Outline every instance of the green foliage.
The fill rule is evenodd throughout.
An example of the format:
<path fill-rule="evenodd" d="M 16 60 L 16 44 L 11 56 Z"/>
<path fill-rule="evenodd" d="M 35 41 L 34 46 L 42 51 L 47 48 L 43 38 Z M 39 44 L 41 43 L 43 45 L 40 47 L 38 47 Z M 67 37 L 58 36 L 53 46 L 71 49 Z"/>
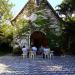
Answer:
<path fill-rule="evenodd" d="M 18 46 L 14 48 L 13 49 L 13 54 L 16 55 L 21 55 L 22 53 L 22 51 L 20 47 Z"/>
<path fill-rule="evenodd" d="M 7 37 L 13 33 L 13 26 L 5 25 L 3 25 L 1 29 L 1 30 L 3 33 L 5 37 Z"/>
<path fill-rule="evenodd" d="M 52 31 L 48 31 L 46 34 L 48 41 L 49 47 L 52 49 L 58 46 L 59 48 L 59 37 L 55 35 Z"/>
<path fill-rule="evenodd" d="M 20 17 L 16 22 L 17 26 L 16 24 L 16 33 L 19 37 L 23 36 L 21 35 L 25 33 L 29 30 L 28 24 L 28 21 L 24 19 L 20 19 Z"/>
<path fill-rule="evenodd" d="M 40 6 L 39 9 L 44 9 L 46 5 L 46 0 L 41 0 L 40 2 Z"/>
<path fill-rule="evenodd" d="M 3 18 L 3 20 L 12 18 L 11 13 L 10 11 L 13 5 L 14 4 L 9 4 L 9 0 L 0 0 L 0 14 Z"/>
<path fill-rule="evenodd" d="M 28 24 L 28 21 L 24 19 L 18 19 L 16 23 L 18 28 L 21 29 Z"/>
<path fill-rule="evenodd" d="M 44 15 L 46 13 L 42 13 L 45 11 L 41 10 L 37 12 L 36 11 L 37 17 L 37 18 L 34 22 L 39 28 L 39 30 L 44 30 L 45 32 L 45 29 L 49 27 L 51 23 L 51 18 Z"/>
<path fill-rule="evenodd" d="M 0 35 L 0 52 L 1 54 L 5 54 L 11 52 L 12 50 L 11 43 L 13 39 L 13 27 L 8 25 L 3 25 L 0 31 L 1 31 L 2 35 Z"/>
<path fill-rule="evenodd" d="M 35 12 L 35 5 L 34 0 L 30 0 L 29 4 L 27 4 L 27 8 L 26 8 L 28 12 L 25 14 L 29 16 L 31 15 L 31 12 L 32 14 L 34 10 Z"/>
<path fill-rule="evenodd" d="M 38 11 L 40 12 L 36 12 L 37 15 L 43 15 L 42 12 Z"/>
<path fill-rule="evenodd" d="M 72 19 L 71 20 L 74 22 L 75 22 L 75 16 L 70 18 Z"/>
<path fill-rule="evenodd" d="M 37 25 L 42 26 L 47 24 L 47 20 L 45 19 L 40 15 L 41 16 L 38 16 L 36 21 L 35 22 Z"/>
<path fill-rule="evenodd" d="M 73 44 L 75 43 L 74 41 L 75 39 L 75 17 L 74 13 L 75 9 L 75 0 L 63 0 L 61 4 L 57 7 L 60 7 L 58 9 L 58 13 L 62 15 L 65 15 L 64 19 L 65 17 L 64 22 L 65 22 L 64 27 L 65 28 L 62 33 L 62 35 L 60 41 L 60 45 L 63 49 L 64 48 L 69 50 L 66 52 L 73 53 L 75 54 L 75 48 Z"/>
<path fill-rule="evenodd" d="M 7 20 L 10 20 L 12 17 L 12 13 L 11 15 L 10 11 L 13 5 L 11 4 L 9 4 L 9 0 L 0 0 L 0 14 L 1 18 L 0 25 L 0 30 L 5 37 L 9 36 L 12 32 L 12 30 L 13 30 L 11 25 L 9 24 L 7 24 Z"/>
<path fill-rule="evenodd" d="M 51 49 L 56 48 L 54 47 L 59 46 L 59 42 L 58 39 L 59 37 L 55 34 L 55 30 L 54 32 L 50 27 L 51 23 L 52 25 L 51 18 L 50 17 L 46 17 L 43 13 L 44 12 L 40 11 L 36 13 L 38 16 L 36 20 L 33 22 L 39 26 L 40 30 L 43 30 L 46 34 L 48 40 L 48 44 Z"/>
<path fill-rule="evenodd" d="M 10 21 L 12 17 L 11 10 L 11 9 L 13 5 L 14 4 L 10 4 L 9 1 L 10 0 L 0 0 L 0 53 L 4 53 L 2 52 L 6 53 L 11 51 L 9 50 L 12 50 L 10 45 L 12 40 L 13 40 L 13 31 L 14 27 L 9 23 L 7 23 L 8 19 Z"/>
<path fill-rule="evenodd" d="M 69 10 L 72 10 L 70 12 L 75 10 L 75 0 L 63 0 L 63 2 L 61 2 L 69 5 Z"/>
<path fill-rule="evenodd" d="M 62 14 L 66 16 L 65 19 L 65 20 L 72 21 L 72 15 L 74 14 L 75 8 L 75 0 L 63 0 L 61 4 L 57 6 L 59 7 L 57 10 L 59 14 Z"/>

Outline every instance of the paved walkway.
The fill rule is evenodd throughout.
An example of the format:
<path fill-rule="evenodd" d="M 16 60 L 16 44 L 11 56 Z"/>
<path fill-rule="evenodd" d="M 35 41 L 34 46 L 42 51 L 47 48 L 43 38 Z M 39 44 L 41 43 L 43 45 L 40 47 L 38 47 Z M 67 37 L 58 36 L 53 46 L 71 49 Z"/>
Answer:
<path fill-rule="evenodd" d="M 66 56 L 64 57 L 54 56 L 53 59 L 49 60 L 50 59 L 43 59 L 42 57 L 38 57 L 33 60 L 34 59 L 23 59 L 19 56 L 4 56 L 0 57 L 0 75 L 75 75 L 75 56 Z"/>

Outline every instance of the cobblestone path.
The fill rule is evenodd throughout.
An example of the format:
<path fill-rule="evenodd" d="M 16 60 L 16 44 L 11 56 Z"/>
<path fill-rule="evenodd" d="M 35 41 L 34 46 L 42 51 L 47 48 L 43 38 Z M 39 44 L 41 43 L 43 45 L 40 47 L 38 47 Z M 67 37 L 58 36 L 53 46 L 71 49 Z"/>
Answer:
<path fill-rule="evenodd" d="M 0 75 L 75 75 L 75 56 L 67 56 L 63 57 L 59 56 L 54 56 L 51 60 L 49 59 L 44 59 L 41 57 L 36 57 L 35 59 L 31 59 L 27 58 L 28 59 L 23 59 L 19 56 L 13 56 L 9 55 L 11 56 L 4 56 L 0 57 Z"/>

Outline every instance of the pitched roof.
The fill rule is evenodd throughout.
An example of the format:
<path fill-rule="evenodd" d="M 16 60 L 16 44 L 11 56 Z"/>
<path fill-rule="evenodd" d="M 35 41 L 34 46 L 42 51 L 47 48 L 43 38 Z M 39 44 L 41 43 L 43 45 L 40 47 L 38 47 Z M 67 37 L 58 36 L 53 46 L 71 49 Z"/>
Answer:
<path fill-rule="evenodd" d="M 54 14 L 58 19 L 58 20 L 62 20 L 61 19 L 57 13 L 55 11 L 49 2 L 46 0 L 46 2 L 48 6 L 52 11 Z M 29 0 L 20 11 L 11 21 L 15 21 L 19 15 L 23 12 L 27 5 L 31 0 Z"/>

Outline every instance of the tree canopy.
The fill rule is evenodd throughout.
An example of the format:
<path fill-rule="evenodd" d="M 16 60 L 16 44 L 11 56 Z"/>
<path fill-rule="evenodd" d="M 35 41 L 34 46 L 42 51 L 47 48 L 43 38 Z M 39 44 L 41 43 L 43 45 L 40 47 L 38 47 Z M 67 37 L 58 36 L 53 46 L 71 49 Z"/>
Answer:
<path fill-rule="evenodd" d="M 12 26 L 9 25 L 11 25 L 10 21 L 12 17 L 11 9 L 13 5 L 14 4 L 10 4 L 9 1 L 10 0 L 0 0 L 0 31 L 1 33 L 0 34 L 3 34 L 3 36 L 9 36 L 10 35 L 12 31 L 11 30 Z M 10 33 L 10 34 L 9 35 L 9 33 Z"/>
<path fill-rule="evenodd" d="M 4 17 L 1 19 L 8 19 L 12 18 L 11 12 L 10 12 L 13 5 L 14 4 L 10 4 L 9 1 L 10 0 L 0 0 L 0 16 Z"/>
<path fill-rule="evenodd" d="M 60 14 L 65 15 L 65 18 L 70 21 L 70 20 L 74 20 L 75 19 L 71 17 L 75 17 L 72 15 L 74 15 L 75 9 L 75 0 L 63 0 L 61 4 L 59 6 L 58 4 L 58 9 L 57 10 L 59 14 L 60 16 Z"/>
<path fill-rule="evenodd" d="M 10 46 L 12 39 L 13 41 L 13 34 L 14 26 L 12 26 L 10 21 L 12 17 L 11 9 L 13 6 L 13 4 L 9 3 L 9 0 L 0 0 L 0 52 L 3 51 L 4 52 L 8 52 L 9 50 L 9 44 Z"/>
<path fill-rule="evenodd" d="M 71 54 L 75 54 L 75 46 L 72 44 L 75 44 L 75 0 L 63 0 L 61 4 L 59 5 L 58 6 L 58 10 L 57 8 L 58 14 L 63 16 L 64 14 L 64 18 L 62 17 L 61 17 L 63 21 L 64 19 L 63 24 L 64 28 L 62 34 L 61 38 L 62 36 L 62 46 L 67 49 L 69 50 L 70 54 L 73 53 Z"/>

